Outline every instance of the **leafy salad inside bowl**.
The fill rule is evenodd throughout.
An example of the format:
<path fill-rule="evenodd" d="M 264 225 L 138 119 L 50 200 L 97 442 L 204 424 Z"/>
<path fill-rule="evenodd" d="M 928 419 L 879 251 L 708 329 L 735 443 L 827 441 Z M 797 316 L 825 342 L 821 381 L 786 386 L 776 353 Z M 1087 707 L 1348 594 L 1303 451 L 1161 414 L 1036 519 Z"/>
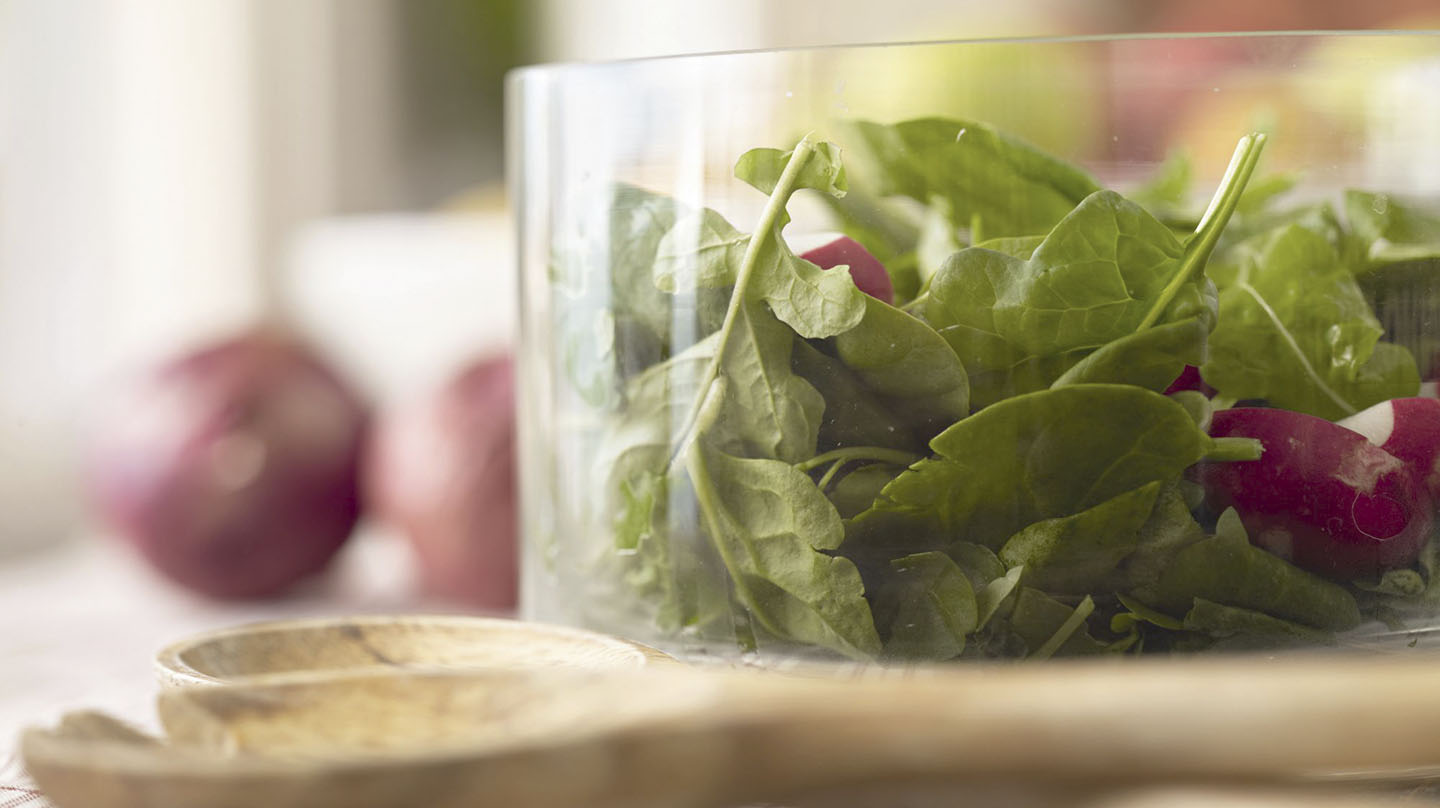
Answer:
<path fill-rule="evenodd" d="M 1087 172 L 979 122 L 934 118 L 895 123 L 847 122 L 827 140 L 806 137 L 790 149 L 757 148 L 740 156 L 733 173 L 765 198 L 757 220 L 739 223 L 632 185 L 614 186 L 603 255 L 558 256 L 550 272 L 567 382 L 600 416 L 590 468 L 602 574 L 658 638 L 717 638 L 749 648 L 779 645 L 878 661 L 1021 658 L 1329 643 L 1363 625 L 1396 627 L 1440 613 L 1440 547 L 1432 540 L 1440 478 L 1440 399 L 1420 395 L 1440 338 L 1430 298 L 1440 299 L 1440 213 L 1421 202 L 1356 189 L 1322 202 L 1288 203 L 1289 178 L 1256 172 L 1266 136 L 1246 135 L 1206 208 L 1191 210 L 1188 166 L 1177 160 L 1125 195 L 1103 187 Z M 791 248 L 790 205 L 801 194 L 823 199 L 840 234 L 812 251 Z"/>

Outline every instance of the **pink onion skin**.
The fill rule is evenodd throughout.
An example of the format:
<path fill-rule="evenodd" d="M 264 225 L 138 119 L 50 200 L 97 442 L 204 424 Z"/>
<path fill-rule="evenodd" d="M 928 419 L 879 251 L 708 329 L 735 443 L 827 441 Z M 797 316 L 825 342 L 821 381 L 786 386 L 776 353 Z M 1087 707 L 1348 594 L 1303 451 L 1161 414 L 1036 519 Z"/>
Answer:
<path fill-rule="evenodd" d="M 1213 437 L 1256 437 L 1265 448 L 1259 460 L 1199 464 L 1194 475 L 1205 488 L 1208 503 L 1215 509 L 1236 508 L 1253 542 L 1319 575 L 1341 580 L 1374 577 L 1385 570 L 1412 564 L 1429 538 L 1433 522 L 1433 504 L 1426 488 L 1401 460 L 1375 446 L 1362 435 L 1318 417 L 1279 409 L 1237 408 L 1215 411 L 1209 430 Z"/>
<path fill-rule="evenodd" d="M 253 598 L 275 594 L 324 568 L 351 533 L 359 516 L 358 468 L 368 417 L 361 400 L 313 354 L 294 340 L 271 333 L 253 333 L 223 341 L 171 361 L 150 374 L 112 407 L 98 434 L 87 471 L 88 494 L 100 520 L 135 547 L 162 574 L 186 588 L 214 598 Z"/>
<path fill-rule="evenodd" d="M 382 416 L 365 463 L 365 490 L 367 502 L 378 518 L 401 530 L 416 553 L 422 584 L 429 593 L 486 610 L 507 611 L 516 607 L 518 589 L 514 371 L 510 356 L 486 358 L 468 365 L 431 398 Z"/>

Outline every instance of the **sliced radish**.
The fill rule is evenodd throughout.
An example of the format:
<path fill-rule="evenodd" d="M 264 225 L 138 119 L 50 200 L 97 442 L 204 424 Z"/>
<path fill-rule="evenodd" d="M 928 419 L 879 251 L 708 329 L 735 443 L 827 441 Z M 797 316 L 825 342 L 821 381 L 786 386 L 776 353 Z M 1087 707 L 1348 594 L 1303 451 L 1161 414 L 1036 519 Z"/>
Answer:
<path fill-rule="evenodd" d="M 889 275 L 883 264 L 852 238 L 842 236 L 821 246 L 802 253 L 800 257 L 824 269 L 844 265 L 849 267 L 852 279 L 861 291 L 888 304 L 892 304 L 894 299 L 893 285 Z"/>
<path fill-rule="evenodd" d="M 1341 580 L 1375 576 L 1383 570 L 1413 563 L 1429 536 L 1434 511 L 1429 493 L 1402 460 L 1370 443 L 1363 435 L 1321 418 L 1279 409 L 1237 408 L 1215 412 L 1209 431 L 1214 437 L 1250 437 L 1260 440 L 1265 450 L 1260 460 L 1201 464 L 1194 472 L 1206 490 L 1207 502 L 1217 510 L 1234 507 L 1241 517 L 1253 543 L 1313 572 Z"/>
<path fill-rule="evenodd" d="M 1191 365 L 1186 365 L 1179 375 L 1164 392 L 1168 395 L 1172 393 L 1184 391 L 1197 391 L 1208 397 L 1213 397 L 1216 392 L 1214 388 L 1205 383 L 1198 367 Z"/>
<path fill-rule="evenodd" d="M 1362 435 L 1370 442 L 1408 464 L 1413 475 L 1425 484 L 1432 497 L 1440 497 L 1440 399 L 1425 397 L 1411 397 L 1382 402 L 1342 420 L 1338 424 Z"/>

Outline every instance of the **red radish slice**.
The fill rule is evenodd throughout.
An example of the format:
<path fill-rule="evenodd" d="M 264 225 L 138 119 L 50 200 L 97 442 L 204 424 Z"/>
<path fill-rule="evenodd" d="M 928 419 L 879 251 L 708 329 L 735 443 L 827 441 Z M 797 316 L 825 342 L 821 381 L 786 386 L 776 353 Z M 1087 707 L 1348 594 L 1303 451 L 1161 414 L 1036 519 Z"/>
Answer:
<path fill-rule="evenodd" d="M 1198 367 L 1191 365 L 1186 365 L 1180 374 L 1163 393 L 1167 395 L 1177 392 L 1186 391 L 1197 391 L 1208 397 L 1212 397 L 1217 393 L 1215 389 L 1204 382 Z"/>
<path fill-rule="evenodd" d="M 1411 397 L 1382 402 L 1337 423 L 1362 435 L 1372 443 L 1408 464 L 1413 475 L 1424 483 L 1432 497 L 1440 497 L 1440 399 L 1421 397 Z"/>
<path fill-rule="evenodd" d="M 859 243 L 848 237 L 840 237 L 826 244 L 803 253 L 800 257 L 824 269 L 844 265 L 849 267 L 852 279 L 861 291 L 888 304 L 892 304 L 894 299 L 893 284 L 885 267 Z"/>
<path fill-rule="evenodd" d="M 1216 437 L 1249 437 L 1259 439 L 1265 450 L 1260 460 L 1201 464 L 1194 473 L 1206 490 L 1208 504 L 1218 510 L 1234 506 L 1241 517 L 1253 543 L 1311 571 L 1340 580 L 1372 577 L 1384 570 L 1413 563 L 1430 535 L 1434 508 L 1427 490 L 1400 459 L 1368 442 L 1363 435 L 1318 417 L 1279 409 L 1239 408 L 1215 412 L 1209 431 Z"/>

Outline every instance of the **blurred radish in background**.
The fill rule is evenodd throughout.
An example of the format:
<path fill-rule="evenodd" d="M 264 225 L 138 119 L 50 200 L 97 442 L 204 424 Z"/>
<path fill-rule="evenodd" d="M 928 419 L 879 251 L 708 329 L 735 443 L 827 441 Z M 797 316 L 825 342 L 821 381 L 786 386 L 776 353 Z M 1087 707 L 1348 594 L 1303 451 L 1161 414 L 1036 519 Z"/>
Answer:
<path fill-rule="evenodd" d="M 86 486 L 101 521 L 129 542 L 165 576 L 197 592 L 222 599 L 271 595 L 321 570 L 350 535 L 359 516 L 358 465 L 368 416 L 362 401 L 307 348 L 288 336 L 259 330 L 190 352 L 157 368 L 108 408 L 90 455 Z"/>
<path fill-rule="evenodd" d="M 423 582 L 428 592 L 489 610 L 513 609 L 517 599 L 514 369 L 510 356 L 495 356 L 470 363 L 434 395 L 382 415 L 365 461 L 365 497 L 375 516 L 402 531 L 416 553 Z"/>

